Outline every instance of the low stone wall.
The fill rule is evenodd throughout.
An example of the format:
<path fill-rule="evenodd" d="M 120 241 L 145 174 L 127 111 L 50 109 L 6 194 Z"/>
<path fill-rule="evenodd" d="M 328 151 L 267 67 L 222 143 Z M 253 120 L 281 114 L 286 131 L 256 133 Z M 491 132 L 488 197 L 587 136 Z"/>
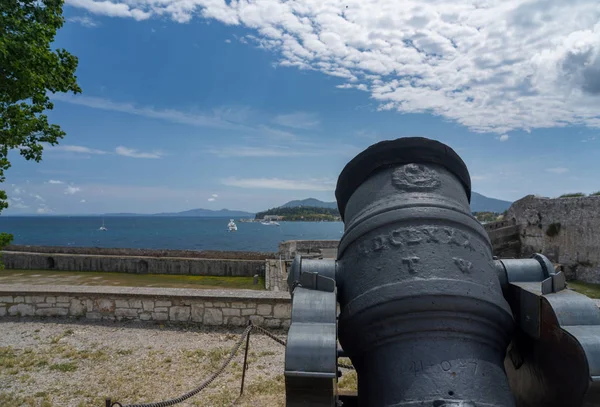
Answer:
<path fill-rule="evenodd" d="M 148 274 L 167 274 L 217 276 L 252 276 L 257 275 L 264 276 L 265 260 L 241 260 L 159 257 L 125 256 L 65 254 L 35 253 L 4 251 L 2 255 L 2 261 L 7 269 L 55 270 L 64 271 L 85 271 L 118 272 Z"/>
<path fill-rule="evenodd" d="M 515 220 L 504 220 L 502 221 L 489 223 L 484 225 L 484 228 L 488 234 L 493 247 L 493 251 L 494 255 L 503 258 L 519 258 L 521 254 L 521 243 L 520 236 L 521 226 L 516 224 Z"/>
<path fill-rule="evenodd" d="M 22 245 L 8 245 L 5 250 L 13 252 L 41 253 L 64 254 L 102 255 L 107 256 L 162 257 L 192 258 L 213 259 L 252 260 L 262 260 L 276 258 L 276 253 L 264 252 L 222 251 L 169 250 L 124 248 L 77 247 L 69 246 L 44 246 Z"/>
<path fill-rule="evenodd" d="M 265 266 L 265 289 L 273 291 L 288 291 L 287 276 L 287 262 L 281 259 L 279 260 L 267 260 Z"/>
<path fill-rule="evenodd" d="M 289 328 L 291 313 L 291 302 L 289 293 L 246 290 L 237 290 L 233 291 L 160 288 L 98 287 L 72 286 L 42 286 L 0 285 L 0 316 L 83 318 L 91 320 L 126 320 L 200 324 L 215 326 L 244 326 L 250 321 L 256 325 L 272 328 Z"/>
<path fill-rule="evenodd" d="M 317 255 L 326 254 L 326 257 L 335 257 L 339 243 L 339 240 L 292 240 L 288 241 L 284 241 L 279 244 L 279 254 L 285 259 L 292 259 L 296 254 L 305 255 L 310 255 L 312 254 Z"/>

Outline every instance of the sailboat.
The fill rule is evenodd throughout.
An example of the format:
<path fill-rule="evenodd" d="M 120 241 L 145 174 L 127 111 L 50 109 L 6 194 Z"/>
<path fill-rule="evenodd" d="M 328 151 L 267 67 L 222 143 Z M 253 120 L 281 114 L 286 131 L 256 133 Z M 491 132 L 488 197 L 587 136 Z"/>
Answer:
<path fill-rule="evenodd" d="M 235 224 L 234 219 L 230 219 L 230 223 L 229 221 L 228 226 L 229 231 L 237 231 L 237 225 Z"/>
<path fill-rule="evenodd" d="M 102 225 L 99 229 L 101 231 L 105 231 L 109 230 L 105 227 L 104 219 L 103 218 Z"/>

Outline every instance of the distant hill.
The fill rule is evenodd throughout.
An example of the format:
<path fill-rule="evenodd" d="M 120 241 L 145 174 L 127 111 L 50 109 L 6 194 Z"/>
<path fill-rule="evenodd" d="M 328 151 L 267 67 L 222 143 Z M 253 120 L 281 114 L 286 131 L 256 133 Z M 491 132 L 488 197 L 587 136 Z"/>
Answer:
<path fill-rule="evenodd" d="M 492 212 L 501 213 L 508 209 L 513 202 L 487 197 L 476 192 L 472 192 L 471 207 L 472 212 Z M 280 208 L 308 207 L 337 209 L 337 202 L 326 202 L 313 198 L 308 198 L 303 200 L 293 200 L 279 207 Z"/>
<path fill-rule="evenodd" d="M 212 210 L 199 208 L 180 212 L 169 212 L 152 214 L 148 215 L 131 213 L 113 213 L 105 214 L 105 216 L 159 216 L 182 217 L 230 217 L 234 218 L 245 217 L 254 217 L 254 213 L 236 210 L 220 209 L 222 210 Z"/>
<path fill-rule="evenodd" d="M 471 204 L 471 208 L 472 212 L 492 212 L 501 213 L 508 209 L 511 206 L 512 202 L 502 200 L 488 197 L 472 191 Z"/>
<path fill-rule="evenodd" d="M 326 202 L 313 198 L 306 198 L 308 199 L 290 201 L 285 204 L 280 206 L 280 208 L 308 207 L 327 208 L 333 209 L 337 209 L 337 202 Z"/>

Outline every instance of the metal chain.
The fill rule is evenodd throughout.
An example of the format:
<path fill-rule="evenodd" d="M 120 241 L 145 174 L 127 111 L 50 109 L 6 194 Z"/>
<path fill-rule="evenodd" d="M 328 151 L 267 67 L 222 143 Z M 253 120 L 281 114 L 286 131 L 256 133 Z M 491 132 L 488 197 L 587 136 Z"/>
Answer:
<path fill-rule="evenodd" d="M 195 389 L 175 399 L 152 403 L 136 404 L 125 405 L 122 407 L 168 407 L 179 403 L 197 394 L 213 382 L 225 369 L 233 359 L 246 337 L 254 327 L 253 325 L 249 325 L 244 331 L 236 344 L 232 350 L 229 356 L 219 369 L 200 385 Z M 121 404 L 115 403 L 116 406 Z"/>
<path fill-rule="evenodd" d="M 353 370 L 355 370 L 354 366 L 346 364 L 338 363 L 338 366 L 342 368 Z"/>

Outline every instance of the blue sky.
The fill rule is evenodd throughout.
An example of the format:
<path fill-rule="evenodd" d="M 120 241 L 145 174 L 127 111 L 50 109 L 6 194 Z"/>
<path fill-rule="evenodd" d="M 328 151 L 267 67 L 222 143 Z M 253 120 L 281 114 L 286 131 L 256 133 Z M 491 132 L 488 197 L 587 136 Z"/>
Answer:
<path fill-rule="evenodd" d="M 336 179 L 346 162 L 375 141 L 406 136 L 422 136 L 437 139 L 452 146 L 468 164 L 475 192 L 512 201 L 532 193 L 551 197 L 568 192 L 600 191 L 600 20 L 600 7 L 596 1 L 450 1 L 299 1 L 291 3 L 274 0 L 227 2 L 212 0 L 135 0 L 119 1 L 67 0 L 64 27 L 59 31 L 55 44 L 79 57 L 78 80 L 84 92 L 80 95 L 54 94 L 55 108 L 48 116 L 68 133 L 57 148 L 45 148 L 43 163 L 26 162 L 14 154 L 6 183 L 11 205 L 5 214 L 38 213 L 75 214 L 118 212 L 152 213 L 200 208 L 256 211 L 306 197 L 333 200 Z"/>

